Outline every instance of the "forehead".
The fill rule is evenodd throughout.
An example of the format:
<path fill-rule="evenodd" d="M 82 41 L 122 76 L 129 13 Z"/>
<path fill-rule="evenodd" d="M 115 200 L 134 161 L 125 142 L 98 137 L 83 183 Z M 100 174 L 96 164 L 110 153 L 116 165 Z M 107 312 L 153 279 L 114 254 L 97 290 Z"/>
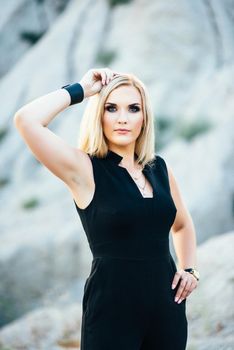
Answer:
<path fill-rule="evenodd" d="M 137 88 L 133 86 L 119 86 L 111 92 L 106 100 L 106 104 L 107 102 L 118 103 L 129 103 L 127 104 L 134 103 L 141 103 L 141 95 Z"/>

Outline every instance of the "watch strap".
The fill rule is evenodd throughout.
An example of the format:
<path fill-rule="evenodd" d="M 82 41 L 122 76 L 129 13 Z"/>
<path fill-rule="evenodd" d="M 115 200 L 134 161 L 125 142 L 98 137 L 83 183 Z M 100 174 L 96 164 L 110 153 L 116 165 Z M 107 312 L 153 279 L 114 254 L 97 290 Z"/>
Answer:
<path fill-rule="evenodd" d="M 184 271 L 191 272 L 195 269 L 192 268 L 188 268 L 184 269 Z"/>

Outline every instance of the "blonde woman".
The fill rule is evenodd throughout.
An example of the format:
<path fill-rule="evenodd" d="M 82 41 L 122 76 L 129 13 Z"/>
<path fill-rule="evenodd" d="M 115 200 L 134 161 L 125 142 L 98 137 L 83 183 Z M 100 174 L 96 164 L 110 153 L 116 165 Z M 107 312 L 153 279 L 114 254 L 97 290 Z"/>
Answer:
<path fill-rule="evenodd" d="M 200 273 L 195 269 L 196 259 L 196 237 L 193 222 L 183 200 L 172 170 L 161 156 L 154 151 L 154 129 L 153 118 L 146 86 L 133 74 L 118 73 L 107 68 L 89 70 L 78 83 L 66 85 L 25 105 L 15 113 L 14 122 L 23 139 L 38 160 L 65 183 L 72 195 L 74 204 L 83 224 L 93 257 L 91 270 L 84 287 L 81 339 L 81 350 L 182 350 L 186 348 L 187 334 L 186 299 L 197 286 Z M 80 127 L 79 146 L 73 148 L 46 127 L 56 115 L 72 104 L 81 103 L 85 97 L 89 99 Z M 178 271 L 169 249 L 169 232 L 173 234 L 173 240 L 179 264 Z"/>

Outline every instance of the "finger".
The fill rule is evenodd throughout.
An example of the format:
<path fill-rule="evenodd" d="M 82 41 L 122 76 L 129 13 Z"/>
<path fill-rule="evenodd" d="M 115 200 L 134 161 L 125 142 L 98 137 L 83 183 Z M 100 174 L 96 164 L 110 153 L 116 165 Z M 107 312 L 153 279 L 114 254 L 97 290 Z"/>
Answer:
<path fill-rule="evenodd" d="M 102 84 L 105 85 L 105 84 L 107 85 L 110 81 L 112 77 L 112 73 L 110 69 L 106 68 L 103 68 L 101 72 L 102 76 Z"/>
<path fill-rule="evenodd" d="M 102 69 L 99 69 L 95 71 L 95 75 L 99 75 L 99 77 L 101 81 L 101 82 L 104 86 L 106 78 L 105 68 L 104 70 L 104 68 L 100 68 Z"/>
<path fill-rule="evenodd" d="M 112 70 L 107 67 L 105 67 L 104 70 L 106 74 L 106 84 L 108 84 L 108 82 L 109 82 L 112 75 Z"/>
<path fill-rule="evenodd" d="M 103 71 L 101 71 L 102 80 L 102 84 L 105 85 L 106 79 L 106 73 L 103 69 Z"/>
<path fill-rule="evenodd" d="M 106 73 L 107 76 L 106 83 L 107 84 L 110 82 L 112 75 L 111 71 L 109 70 L 107 70 Z"/>
<path fill-rule="evenodd" d="M 179 300 L 182 294 L 182 293 L 184 290 L 186 284 L 187 282 L 186 273 L 185 271 L 185 275 L 182 271 L 182 274 L 179 287 L 176 294 L 175 299 L 176 303 Z"/>
<path fill-rule="evenodd" d="M 192 286 L 191 284 L 192 290 L 196 288 L 198 284 L 198 282 L 196 278 L 192 275 L 191 274 L 191 278 Z"/>
<path fill-rule="evenodd" d="M 192 283 L 189 288 L 189 290 L 188 290 L 186 295 L 184 297 L 180 298 L 181 299 L 177 302 L 180 303 L 182 300 L 183 302 L 183 299 L 187 298 L 196 287 L 196 284 Z"/>
<path fill-rule="evenodd" d="M 96 80 L 102 80 L 102 76 L 100 71 L 94 71 L 93 73 L 95 77 L 96 78 L 98 79 Z"/>
<path fill-rule="evenodd" d="M 196 281 L 192 281 L 191 289 L 190 294 L 195 288 L 196 290 L 196 288 L 198 284 L 197 279 Z"/>
<path fill-rule="evenodd" d="M 179 281 L 181 277 L 181 273 L 178 271 L 176 271 L 176 272 L 173 279 L 172 284 L 172 289 L 174 289 Z"/>
<path fill-rule="evenodd" d="M 106 69 L 107 79 L 106 83 L 108 84 L 112 79 L 113 79 L 114 75 L 113 71 L 109 69 Z"/>
<path fill-rule="evenodd" d="M 193 284 L 191 280 L 187 280 L 187 283 L 186 283 L 183 291 L 178 301 L 179 304 L 183 299 L 187 298 L 190 293 L 192 290 L 192 284 Z"/>

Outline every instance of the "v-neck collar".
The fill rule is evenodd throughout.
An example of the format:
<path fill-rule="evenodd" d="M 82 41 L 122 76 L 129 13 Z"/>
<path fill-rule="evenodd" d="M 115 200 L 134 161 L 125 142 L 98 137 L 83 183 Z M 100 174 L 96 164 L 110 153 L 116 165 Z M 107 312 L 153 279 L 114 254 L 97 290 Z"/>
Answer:
<path fill-rule="evenodd" d="M 126 168 L 119 165 L 120 161 L 124 158 L 121 155 L 109 149 L 105 158 L 109 160 L 116 164 L 118 167 L 123 169 L 123 170 L 128 176 L 135 188 L 135 190 L 140 198 L 146 200 L 151 199 L 149 200 L 154 200 L 157 195 L 158 197 L 157 190 L 157 185 L 155 176 L 152 168 L 146 164 L 142 171 L 150 182 L 153 189 L 153 197 L 143 197 L 138 187 L 135 182 Z M 135 153 L 134 152 L 135 158 L 136 159 L 137 158 L 137 154 Z"/>
<path fill-rule="evenodd" d="M 123 158 L 124 157 L 119 154 L 111 150 L 108 150 L 106 157 L 108 159 L 112 161 L 118 165 Z M 137 158 L 137 154 L 135 153 L 134 152 L 135 158 L 135 159 Z"/>

